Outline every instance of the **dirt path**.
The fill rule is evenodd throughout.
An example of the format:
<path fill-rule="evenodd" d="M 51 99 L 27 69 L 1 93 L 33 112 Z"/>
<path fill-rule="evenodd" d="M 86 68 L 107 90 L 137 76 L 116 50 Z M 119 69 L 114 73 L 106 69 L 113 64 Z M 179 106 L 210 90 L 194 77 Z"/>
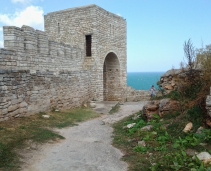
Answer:
<path fill-rule="evenodd" d="M 110 124 L 111 124 L 142 109 L 143 105 L 147 102 L 128 102 L 121 106 L 120 111 L 112 115 L 108 115 L 104 114 L 102 117 L 98 118 L 82 123 L 77 126 L 63 129 L 56 130 L 67 139 L 63 140 L 56 143 L 48 143 L 43 145 L 37 150 L 32 151 L 21 170 L 26 171 L 127 171 L 127 164 L 119 159 L 124 155 L 118 149 L 114 148 L 111 144 L 112 140 L 111 136 L 113 130 Z M 109 103 L 98 103 L 96 109 L 98 112 L 105 113 L 115 104 Z"/>

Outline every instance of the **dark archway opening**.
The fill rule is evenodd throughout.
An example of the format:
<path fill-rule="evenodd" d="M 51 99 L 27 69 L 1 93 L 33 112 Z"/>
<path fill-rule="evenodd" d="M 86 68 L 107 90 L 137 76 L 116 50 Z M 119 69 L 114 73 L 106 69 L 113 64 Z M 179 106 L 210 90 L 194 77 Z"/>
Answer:
<path fill-rule="evenodd" d="M 103 93 L 104 101 L 119 101 L 121 98 L 121 94 L 120 77 L 120 64 L 118 59 L 116 55 L 112 52 L 108 53 L 105 59 L 103 69 Z"/>

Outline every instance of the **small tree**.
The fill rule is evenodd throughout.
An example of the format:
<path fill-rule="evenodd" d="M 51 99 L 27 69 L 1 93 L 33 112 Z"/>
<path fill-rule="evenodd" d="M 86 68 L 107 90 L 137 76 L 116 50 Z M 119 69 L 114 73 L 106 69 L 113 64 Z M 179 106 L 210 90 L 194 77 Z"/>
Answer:
<path fill-rule="evenodd" d="M 195 78 L 195 74 L 196 62 L 196 56 L 195 49 L 191 41 L 191 39 L 189 39 L 186 43 L 186 40 L 183 46 L 184 52 L 185 57 L 187 61 L 186 65 L 187 65 L 188 72 L 187 73 L 188 81 L 193 82 L 194 82 Z"/>
<path fill-rule="evenodd" d="M 182 61 L 180 65 L 184 76 L 179 82 L 178 91 L 178 92 L 180 95 L 182 101 L 191 101 L 197 99 L 197 96 L 201 89 L 202 85 L 200 75 L 200 70 L 197 69 L 196 51 L 191 41 L 191 39 L 190 38 L 187 42 L 185 41 L 183 46 L 184 52 L 184 64 Z M 188 105 L 187 108 L 190 104 L 190 103 L 186 104 Z"/>

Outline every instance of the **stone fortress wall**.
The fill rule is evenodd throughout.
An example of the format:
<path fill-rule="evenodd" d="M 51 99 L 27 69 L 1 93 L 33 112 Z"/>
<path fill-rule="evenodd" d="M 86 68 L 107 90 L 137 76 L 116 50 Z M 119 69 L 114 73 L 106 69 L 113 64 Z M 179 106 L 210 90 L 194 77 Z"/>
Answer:
<path fill-rule="evenodd" d="M 12 26 L 7 26 L 3 27 L 4 33 L 4 48 L 0 49 L 0 121 L 6 120 L 10 118 L 22 116 L 50 110 L 53 108 L 68 109 L 81 105 L 91 99 L 100 100 L 123 100 L 126 83 L 126 21 L 121 17 L 110 13 L 95 5 L 91 5 L 83 7 L 76 8 L 50 13 L 45 16 L 45 32 L 34 29 L 28 26 L 23 26 L 20 28 Z M 86 56 L 86 35 L 91 35 L 91 56 Z"/>

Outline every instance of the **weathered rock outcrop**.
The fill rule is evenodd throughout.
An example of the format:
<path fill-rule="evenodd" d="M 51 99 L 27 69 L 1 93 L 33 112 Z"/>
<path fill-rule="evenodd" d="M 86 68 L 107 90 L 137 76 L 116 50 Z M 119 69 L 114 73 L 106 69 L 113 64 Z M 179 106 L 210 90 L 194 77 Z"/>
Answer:
<path fill-rule="evenodd" d="M 142 111 L 144 118 L 148 121 L 152 119 L 153 117 L 153 115 L 160 115 L 158 116 L 163 117 L 164 115 L 173 113 L 179 110 L 179 102 L 174 100 L 168 99 L 161 99 L 163 100 L 158 101 L 160 100 L 152 101 L 148 103 L 144 106 Z"/>
<path fill-rule="evenodd" d="M 164 94 L 167 94 L 174 90 L 177 90 L 179 87 L 180 89 L 181 83 L 184 84 L 187 82 L 188 76 L 187 78 L 188 70 L 187 68 L 182 68 L 184 69 L 173 69 L 168 71 L 163 75 L 161 77 L 159 82 L 158 83 L 159 87 L 164 90 Z M 195 69 L 194 72 L 199 73 L 200 73 L 200 69 Z"/>
<path fill-rule="evenodd" d="M 158 83 L 159 86 L 164 90 L 165 94 L 166 94 L 172 91 L 172 90 L 176 90 L 178 87 L 178 83 L 181 79 L 181 78 L 183 75 L 181 70 L 179 69 L 173 69 L 168 71 L 163 75 L 162 75 L 159 82 Z"/>
<path fill-rule="evenodd" d="M 159 106 L 159 116 L 161 117 L 169 113 L 175 112 L 179 110 L 179 102 L 175 100 L 167 99 L 162 99 L 161 101 L 160 99 Z"/>
<path fill-rule="evenodd" d="M 143 116 L 147 121 L 151 120 L 153 117 L 153 115 L 157 115 L 159 112 L 159 101 L 153 101 L 151 102 L 147 103 L 149 104 L 144 105 L 142 110 Z"/>

